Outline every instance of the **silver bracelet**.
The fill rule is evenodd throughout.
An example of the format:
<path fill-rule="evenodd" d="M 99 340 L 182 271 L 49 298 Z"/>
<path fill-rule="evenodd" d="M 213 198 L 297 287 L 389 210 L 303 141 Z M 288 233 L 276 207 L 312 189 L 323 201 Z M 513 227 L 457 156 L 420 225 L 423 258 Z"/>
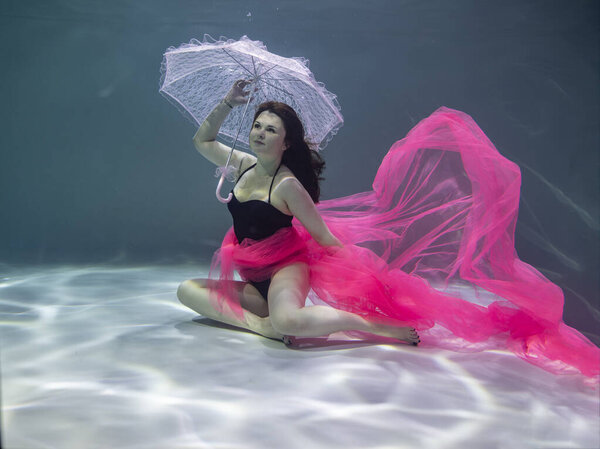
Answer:
<path fill-rule="evenodd" d="M 224 103 L 232 109 L 235 107 L 229 103 L 225 97 L 223 100 Z"/>

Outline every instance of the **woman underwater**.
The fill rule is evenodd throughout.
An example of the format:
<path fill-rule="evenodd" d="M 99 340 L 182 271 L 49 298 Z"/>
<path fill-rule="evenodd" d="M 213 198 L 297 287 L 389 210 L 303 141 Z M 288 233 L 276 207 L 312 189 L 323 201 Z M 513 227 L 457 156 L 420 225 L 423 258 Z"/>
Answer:
<path fill-rule="evenodd" d="M 270 102 L 259 105 L 250 133 L 250 147 L 256 156 L 234 150 L 232 160 L 239 173 L 228 207 L 235 223 L 213 258 L 210 279 L 185 280 L 178 289 L 179 301 L 202 315 L 273 338 L 325 336 L 338 331 L 350 331 L 362 337 L 374 334 L 386 341 L 419 344 L 421 334 L 424 345 L 459 350 L 507 349 L 529 362 L 556 373 L 581 373 L 598 383 L 600 349 L 562 320 L 564 297 L 560 289 L 517 256 L 513 242 L 520 195 L 520 169 L 501 155 L 469 115 L 443 107 L 416 125 L 405 138 L 395 143 L 381 162 L 371 191 L 320 202 L 318 179 L 324 164 L 305 142 L 301 120 L 288 105 Z M 219 166 L 225 165 L 229 148 L 215 140 L 221 125 L 232 108 L 245 102 L 247 81 L 238 81 L 203 123 L 193 139 L 200 154 Z M 236 270 L 246 282 L 234 280 Z M 314 305 L 305 306 L 307 296 Z"/>
<path fill-rule="evenodd" d="M 269 102 L 258 106 L 250 133 L 250 147 L 256 156 L 235 150 L 232 157 L 233 166 L 239 167 L 238 180 L 232 192 L 234 196 L 228 205 L 233 217 L 236 236 L 239 244 L 246 238 L 261 240 L 274 234 L 279 229 L 291 226 L 292 218 L 296 217 L 322 247 L 343 247 L 342 243 L 331 233 L 315 206 L 319 196 L 318 176 L 325 165 L 305 141 L 303 126 L 294 110 L 282 103 Z M 256 282 L 246 282 L 230 280 L 216 281 L 205 279 L 187 280 L 180 285 L 177 294 L 182 303 L 202 315 L 215 320 L 250 330 L 267 337 L 281 339 L 286 335 L 310 337 L 323 336 L 339 331 L 357 330 L 394 338 L 416 345 L 420 340 L 414 328 L 370 321 L 356 314 L 322 305 L 304 307 L 310 286 L 307 261 L 292 260 L 275 268 L 269 279 Z M 206 119 L 194 137 L 195 146 L 202 155 L 219 166 L 224 165 L 231 149 L 215 140 L 221 125 L 233 107 L 246 103 L 248 93 L 243 90 L 249 82 L 237 81 L 225 98 Z M 219 282 L 228 282 L 243 310 L 242 317 L 223 313 L 213 306 L 217 300 Z"/>

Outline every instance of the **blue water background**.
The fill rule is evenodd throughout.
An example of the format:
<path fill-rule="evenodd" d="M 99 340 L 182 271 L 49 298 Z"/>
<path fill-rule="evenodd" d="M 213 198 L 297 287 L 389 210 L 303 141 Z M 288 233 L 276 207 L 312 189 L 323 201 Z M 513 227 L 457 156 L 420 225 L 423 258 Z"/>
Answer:
<path fill-rule="evenodd" d="M 207 34 L 237 38 L 245 34 L 264 43 L 276 54 L 308 57 L 317 79 L 338 95 L 346 123 L 323 154 L 327 162 L 323 198 L 337 197 L 369 189 L 379 163 L 392 143 L 441 105 L 463 110 L 472 116 L 504 155 L 520 165 L 523 175 L 521 209 L 515 235 L 518 255 L 563 288 L 566 297 L 564 320 L 598 342 L 598 276 L 599 20 L 599 2 L 578 0 L 558 2 L 519 0 L 497 2 L 469 0 L 383 1 L 326 0 L 322 1 L 190 1 L 3 0 L 0 4 L 0 50 L 3 63 L 0 101 L 0 268 L 57 263 L 106 264 L 206 262 L 231 222 L 226 209 L 214 200 L 214 168 L 195 153 L 191 140 L 195 130 L 158 92 L 159 68 L 164 49 Z"/>

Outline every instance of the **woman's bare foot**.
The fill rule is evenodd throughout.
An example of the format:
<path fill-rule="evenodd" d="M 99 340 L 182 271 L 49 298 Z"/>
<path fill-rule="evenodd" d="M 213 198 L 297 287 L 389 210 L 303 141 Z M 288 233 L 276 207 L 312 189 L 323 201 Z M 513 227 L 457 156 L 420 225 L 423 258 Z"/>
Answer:
<path fill-rule="evenodd" d="M 410 327 L 401 327 L 397 329 L 396 338 L 400 340 L 405 341 L 412 344 L 416 346 L 420 342 L 420 338 L 417 332 L 414 328 Z"/>
<path fill-rule="evenodd" d="M 400 340 L 416 346 L 420 342 L 420 338 L 417 332 L 414 328 L 410 327 L 404 327 L 391 325 L 387 324 L 380 323 L 378 324 L 373 324 L 374 329 L 372 332 L 378 335 L 388 337 L 394 338 Z"/>

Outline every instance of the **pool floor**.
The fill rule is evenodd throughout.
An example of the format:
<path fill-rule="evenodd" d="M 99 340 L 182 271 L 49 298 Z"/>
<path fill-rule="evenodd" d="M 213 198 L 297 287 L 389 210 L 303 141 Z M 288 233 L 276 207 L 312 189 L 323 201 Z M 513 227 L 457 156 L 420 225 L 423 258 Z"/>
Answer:
<path fill-rule="evenodd" d="M 598 392 L 587 385 L 580 376 L 556 376 L 504 352 L 457 353 L 435 348 L 351 342 L 342 335 L 296 348 L 202 318 L 178 303 L 175 292 L 181 280 L 204 275 L 207 267 L 185 266 L 56 266 L 4 267 L 0 277 L 0 345 L 3 447 L 7 449 L 66 448 L 164 448 L 258 448 L 263 449 L 402 448 L 600 448 L 599 403 Z"/>

